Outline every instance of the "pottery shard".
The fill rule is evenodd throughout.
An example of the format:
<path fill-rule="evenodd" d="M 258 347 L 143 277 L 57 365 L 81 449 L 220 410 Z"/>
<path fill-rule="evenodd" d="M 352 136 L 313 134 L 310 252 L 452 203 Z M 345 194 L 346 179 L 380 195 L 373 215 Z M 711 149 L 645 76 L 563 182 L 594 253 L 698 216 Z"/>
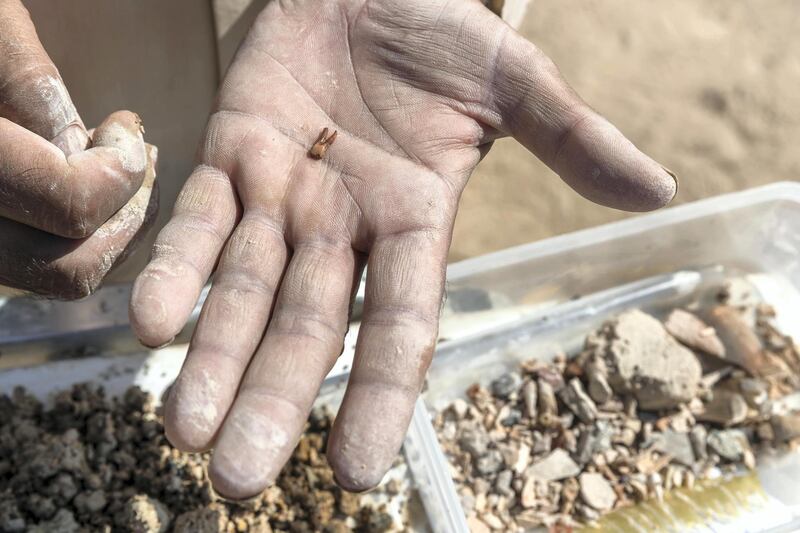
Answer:
<path fill-rule="evenodd" d="M 527 471 L 527 475 L 531 476 L 540 481 L 554 481 L 576 476 L 580 472 L 580 468 L 570 456 L 568 452 L 560 448 L 557 448 L 544 458 L 531 466 Z"/>
<path fill-rule="evenodd" d="M 682 343 L 689 347 L 720 358 L 725 358 L 725 348 L 714 328 L 708 325 L 695 315 L 687 311 L 680 309 L 676 309 L 670 314 L 665 323 L 665 327 L 668 332 Z"/>
<path fill-rule="evenodd" d="M 675 340 L 657 319 L 638 310 L 631 310 L 606 323 L 587 338 L 586 346 L 593 356 L 604 358 L 608 371 L 608 382 L 617 394 L 634 395 L 641 409 L 654 410 L 671 408 L 690 400 L 696 395 L 701 376 L 701 367 L 695 355 Z"/>
<path fill-rule="evenodd" d="M 599 511 L 606 511 L 612 509 L 616 501 L 617 496 L 610 484 L 601 474 L 586 472 L 579 476 L 581 498 L 586 504 Z"/>

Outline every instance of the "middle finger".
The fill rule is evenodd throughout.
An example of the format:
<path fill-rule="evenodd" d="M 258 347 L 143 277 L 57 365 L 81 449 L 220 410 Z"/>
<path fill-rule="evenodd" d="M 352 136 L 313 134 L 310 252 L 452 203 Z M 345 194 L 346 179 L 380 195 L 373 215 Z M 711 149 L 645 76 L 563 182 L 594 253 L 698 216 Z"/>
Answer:
<path fill-rule="evenodd" d="M 245 376 L 237 397 L 220 432 L 209 470 L 209 476 L 216 490 L 225 496 L 236 499 L 247 498 L 258 493 L 274 480 L 295 446 L 322 381 L 341 352 L 348 322 L 348 310 L 356 265 L 354 253 L 348 242 L 316 242 L 297 245 L 279 292 L 274 313 L 266 334 Z"/>

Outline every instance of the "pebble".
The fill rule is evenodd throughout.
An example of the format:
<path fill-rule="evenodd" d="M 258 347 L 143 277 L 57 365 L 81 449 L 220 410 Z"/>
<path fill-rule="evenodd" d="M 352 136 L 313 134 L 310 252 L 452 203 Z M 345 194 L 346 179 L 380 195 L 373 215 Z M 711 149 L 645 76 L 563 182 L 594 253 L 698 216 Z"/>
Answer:
<path fill-rule="evenodd" d="M 653 449 L 657 450 L 670 455 L 673 461 L 687 467 L 691 467 L 696 463 L 695 455 L 690 437 L 688 433 L 682 433 L 669 429 L 662 432 L 658 432 L 654 433 L 651 440 Z"/>
<path fill-rule="evenodd" d="M 739 424 L 746 419 L 748 412 L 748 407 L 747 403 L 742 395 L 737 393 L 721 389 L 715 389 L 712 398 L 709 402 L 705 403 L 703 412 L 697 414 L 696 419 L 711 422 L 722 425 L 727 426 Z"/>
<path fill-rule="evenodd" d="M 170 524 L 171 517 L 169 512 L 165 506 L 159 501 L 142 494 L 134 496 L 127 501 L 123 510 L 119 525 L 129 531 L 148 533 L 161 533 L 166 532 Z"/>
<path fill-rule="evenodd" d="M 486 432 L 481 429 L 475 428 L 464 430 L 458 442 L 461 448 L 471 454 L 473 458 L 476 458 L 482 456 L 487 452 L 490 439 Z"/>
<path fill-rule="evenodd" d="M 619 395 L 632 394 L 637 400 L 640 409 L 655 410 L 672 408 L 690 400 L 696 395 L 701 376 L 701 367 L 695 355 L 675 340 L 657 319 L 639 310 L 631 310 L 604 324 L 601 329 L 589 335 L 586 342 L 587 348 L 593 357 L 602 357 L 608 367 L 616 370 L 609 374 L 609 384 Z"/>
<path fill-rule="evenodd" d="M 728 429 L 726 430 L 715 430 L 710 432 L 707 441 L 708 448 L 722 458 L 728 461 L 733 462 L 742 460 L 745 450 L 750 449 L 744 432 L 738 429 Z"/>
<path fill-rule="evenodd" d="M 29 533 L 76 533 L 81 530 L 72 512 L 65 509 L 60 509 L 51 520 L 40 523 L 26 530 Z"/>
<path fill-rule="evenodd" d="M 492 531 L 487 524 L 478 518 L 474 516 L 467 518 L 467 525 L 470 533 L 489 533 Z"/>
<path fill-rule="evenodd" d="M 496 450 L 491 450 L 477 459 L 475 462 L 476 471 L 481 475 L 488 476 L 497 472 L 503 467 L 503 459 L 501 453 Z"/>
<path fill-rule="evenodd" d="M 523 404 L 525 411 L 525 415 L 531 420 L 535 421 L 537 418 L 538 411 L 537 407 L 538 391 L 536 382 L 530 380 L 525 383 L 522 389 L 522 394 Z"/>
<path fill-rule="evenodd" d="M 772 418 L 771 423 L 771 428 L 775 439 L 779 442 L 785 442 L 800 437 L 800 410 L 783 415 L 779 415 Z"/>
<path fill-rule="evenodd" d="M 107 505 L 107 500 L 104 491 L 100 490 L 89 492 L 84 492 L 77 495 L 74 501 L 74 505 L 79 511 L 91 514 L 101 511 Z"/>
<path fill-rule="evenodd" d="M 581 381 L 577 378 L 572 378 L 564 388 L 560 391 L 559 396 L 566 406 L 584 423 L 592 423 L 597 417 L 597 408 L 594 402 L 584 390 Z"/>
<path fill-rule="evenodd" d="M 617 496 L 610 484 L 603 475 L 598 473 L 584 472 L 578 478 L 580 486 L 580 495 L 582 499 L 586 504 L 599 511 L 606 511 L 612 509 L 617 499 Z"/>
<path fill-rule="evenodd" d="M 707 457 L 707 443 L 708 433 L 705 427 L 698 424 L 693 427 L 689 432 L 689 436 L 693 451 L 697 460 L 704 461 Z"/>
<path fill-rule="evenodd" d="M 565 450 L 558 448 L 550 453 L 547 457 L 535 463 L 529 467 L 527 474 L 541 481 L 553 481 L 575 476 L 580 473 L 580 468 Z"/>
<path fill-rule="evenodd" d="M 508 372 L 491 382 L 490 389 L 492 393 L 495 397 L 503 399 L 507 398 L 518 389 L 522 381 L 519 373 L 515 372 Z"/>
<path fill-rule="evenodd" d="M 497 476 L 495 483 L 495 491 L 499 494 L 506 496 L 513 496 L 513 491 L 511 491 L 511 484 L 513 479 L 513 475 L 512 471 L 508 470 L 502 470 Z"/>

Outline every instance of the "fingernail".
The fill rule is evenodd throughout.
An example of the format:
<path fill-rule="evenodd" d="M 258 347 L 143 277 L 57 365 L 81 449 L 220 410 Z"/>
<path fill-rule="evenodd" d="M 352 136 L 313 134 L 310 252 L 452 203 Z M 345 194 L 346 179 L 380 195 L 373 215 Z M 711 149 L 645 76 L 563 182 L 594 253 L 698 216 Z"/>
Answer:
<path fill-rule="evenodd" d="M 675 191 L 672 198 L 670 199 L 669 203 L 671 203 L 677 196 L 679 188 L 679 180 L 676 174 L 672 171 L 666 167 L 665 168 L 662 164 L 661 168 L 672 177 L 675 183 Z"/>

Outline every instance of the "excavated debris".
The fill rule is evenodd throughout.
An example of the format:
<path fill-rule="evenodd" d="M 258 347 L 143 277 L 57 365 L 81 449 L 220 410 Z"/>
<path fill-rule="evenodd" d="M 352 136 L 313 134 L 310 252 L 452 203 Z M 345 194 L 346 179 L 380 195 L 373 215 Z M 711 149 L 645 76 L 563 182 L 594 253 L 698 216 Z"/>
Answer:
<path fill-rule="evenodd" d="M 387 510 L 364 502 L 361 496 L 338 489 L 323 452 L 333 417 L 322 408 L 313 410 L 307 428 L 292 457 L 275 484 L 258 497 L 239 503 L 220 500 L 212 491 L 206 475 L 209 454 L 187 454 L 171 447 L 164 436 L 161 417 L 155 411 L 152 399 L 138 388 L 130 388 L 121 399 L 107 399 L 99 386 L 78 385 L 57 395 L 50 409 L 19 388 L 10 396 L 0 395 L 0 532 L 56 532 L 111 531 L 199 533 L 288 531 L 293 532 L 381 532 L 398 530 Z"/>
<path fill-rule="evenodd" d="M 597 519 L 605 513 L 650 498 L 660 498 L 673 487 L 693 488 L 696 480 L 753 468 L 760 449 L 797 445 L 800 438 L 800 411 L 791 411 L 781 399 L 800 388 L 800 356 L 792 339 L 780 333 L 773 325 L 774 312 L 768 306 L 733 302 L 723 290 L 712 308 L 703 314 L 677 308 L 663 322 L 636 309 L 615 317 L 587 336 L 583 351 L 571 359 L 557 355 L 550 364 L 533 359 L 485 386 L 476 383 L 467 390 L 467 400 L 458 399 L 436 415 L 434 422 L 444 449 L 454 468 L 456 483 L 472 532 L 515 531 L 541 526 L 559 532 Z"/>

